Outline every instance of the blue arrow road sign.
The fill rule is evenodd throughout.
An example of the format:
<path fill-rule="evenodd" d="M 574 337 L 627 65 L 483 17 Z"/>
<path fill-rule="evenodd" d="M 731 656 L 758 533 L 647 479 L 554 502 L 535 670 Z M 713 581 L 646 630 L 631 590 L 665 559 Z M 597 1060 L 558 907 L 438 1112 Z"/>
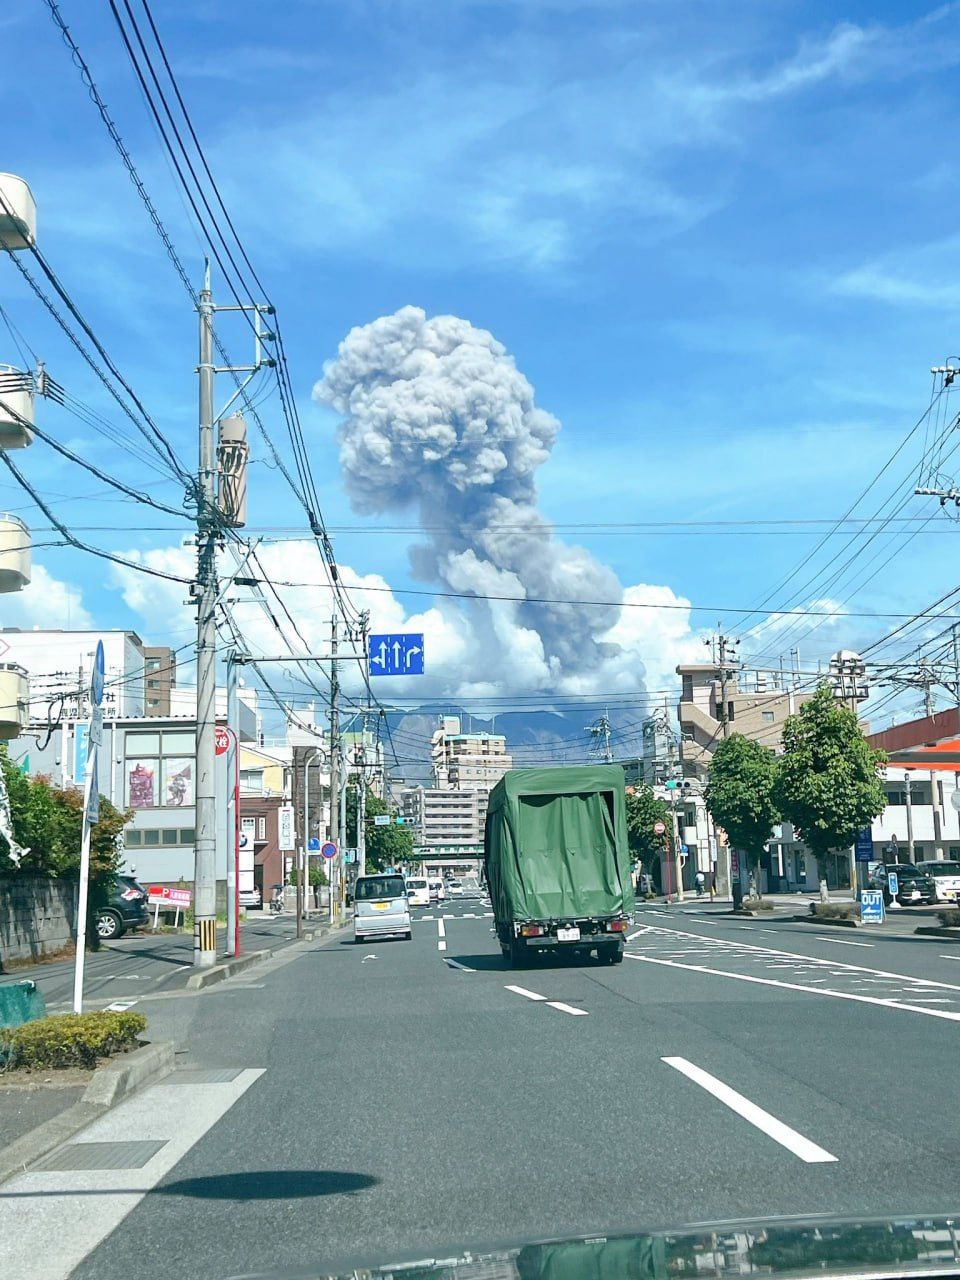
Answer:
<path fill-rule="evenodd" d="M 420 675 L 424 674 L 424 638 L 422 633 L 371 634 L 368 641 L 369 675 L 374 676 L 399 676 Z"/>
<path fill-rule="evenodd" d="M 319 851 L 321 847 L 321 842 L 319 837 L 309 837 L 307 845 L 308 851 L 313 852 Z"/>
<path fill-rule="evenodd" d="M 873 890 L 863 889 L 861 893 L 861 923 L 882 924 L 884 920 L 884 909 L 883 894 L 881 890 Z"/>

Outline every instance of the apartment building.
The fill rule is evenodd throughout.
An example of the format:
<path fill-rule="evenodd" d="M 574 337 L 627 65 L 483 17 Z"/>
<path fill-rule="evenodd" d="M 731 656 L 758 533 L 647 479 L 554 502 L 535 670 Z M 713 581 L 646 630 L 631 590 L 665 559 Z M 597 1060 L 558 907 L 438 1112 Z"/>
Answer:
<path fill-rule="evenodd" d="M 461 790 L 415 787 L 403 792 L 401 808 L 405 821 L 413 827 L 415 843 L 425 846 L 452 845 L 466 845 L 475 846 L 482 843 L 488 793 L 475 789 Z"/>
<path fill-rule="evenodd" d="M 170 716 L 172 711 L 171 702 L 171 692 L 176 684 L 176 659 L 170 646 L 144 646 L 143 651 L 145 684 L 144 695 L 144 712 L 146 716 Z"/>
<path fill-rule="evenodd" d="M 443 717 L 431 740 L 431 758 L 437 789 L 475 789 L 488 792 L 513 765 L 512 757 L 507 753 L 505 736 L 488 733 L 463 733 L 459 716 Z"/>
<path fill-rule="evenodd" d="M 682 771 L 686 778 L 705 777 L 714 750 L 722 739 L 724 701 L 729 729 L 775 750 L 781 747 L 783 725 L 788 716 L 795 713 L 812 694 L 773 685 L 763 673 L 742 671 L 727 664 L 725 681 L 721 679 L 721 667 L 715 663 L 677 665 L 676 672 L 681 677 L 682 687 L 677 713 L 680 726 Z"/>

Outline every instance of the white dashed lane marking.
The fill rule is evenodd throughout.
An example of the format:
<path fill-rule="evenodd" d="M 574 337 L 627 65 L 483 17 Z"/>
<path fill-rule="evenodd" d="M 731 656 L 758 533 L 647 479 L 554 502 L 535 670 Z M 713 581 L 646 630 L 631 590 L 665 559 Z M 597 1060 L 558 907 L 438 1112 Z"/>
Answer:
<path fill-rule="evenodd" d="M 663 1057 L 662 1061 L 680 1072 L 748 1122 L 807 1163 L 825 1163 L 838 1161 L 836 1157 L 772 1115 L 714 1076 L 682 1057 Z"/>
<path fill-rule="evenodd" d="M 507 984 L 506 989 L 534 1001 L 546 1001 L 547 997 L 535 992 L 533 992 L 519 986 Z"/>
<path fill-rule="evenodd" d="M 449 966 L 453 968 L 467 972 L 477 972 L 474 969 L 448 957 L 444 957 L 445 963 Z"/>
<path fill-rule="evenodd" d="M 437 922 L 438 926 L 438 950 L 442 952 L 446 950 L 445 929 L 444 919 L 440 918 Z"/>
<path fill-rule="evenodd" d="M 816 935 L 817 940 L 843 945 L 859 947 L 871 947 L 876 945 L 872 943 L 856 942 L 851 940 L 825 936 Z"/>
<path fill-rule="evenodd" d="M 541 994 L 516 985 L 507 984 L 505 989 L 535 1002 L 543 1003 L 549 1007 L 573 1016 L 588 1016 L 588 1010 L 577 1008 L 561 1001 L 551 1000 Z"/>
<path fill-rule="evenodd" d="M 548 1006 L 574 1016 L 588 1016 L 588 1011 L 584 1009 L 580 1009 L 558 1001 L 547 1001 Z"/>

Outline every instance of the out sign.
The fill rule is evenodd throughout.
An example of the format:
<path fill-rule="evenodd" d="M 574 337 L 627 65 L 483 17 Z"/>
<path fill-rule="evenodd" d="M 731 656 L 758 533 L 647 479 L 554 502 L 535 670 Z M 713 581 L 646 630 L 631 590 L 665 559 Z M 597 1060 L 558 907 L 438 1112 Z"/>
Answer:
<path fill-rule="evenodd" d="M 230 735 L 228 731 L 225 727 L 218 726 L 215 731 L 215 754 L 218 756 L 225 754 L 229 748 L 230 742 Z"/>

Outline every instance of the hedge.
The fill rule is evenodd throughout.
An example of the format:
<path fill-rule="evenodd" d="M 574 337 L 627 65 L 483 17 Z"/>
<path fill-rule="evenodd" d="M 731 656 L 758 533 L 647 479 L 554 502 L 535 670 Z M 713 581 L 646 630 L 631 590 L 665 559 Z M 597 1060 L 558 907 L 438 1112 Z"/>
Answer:
<path fill-rule="evenodd" d="M 99 1060 L 137 1046 L 137 1037 L 146 1029 L 146 1019 L 141 1013 L 102 1011 L 81 1014 L 54 1015 L 24 1023 L 20 1026 L 0 1031 L 0 1056 L 6 1056 L 5 1068 L 94 1068 Z"/>
<path fill-rule="evenodd" d="M 937 912 L 938 917 L 943 927 L 960 927 L 960 910 L 953 908 L 948 908 Z"/>
<path fill-rule="evenodd" d="M 810 904 L 810 911 L 813 916 L 825 919 L 859 919 L 859 905 L 855 903 L 829 903 L 815 902 Z"/>

